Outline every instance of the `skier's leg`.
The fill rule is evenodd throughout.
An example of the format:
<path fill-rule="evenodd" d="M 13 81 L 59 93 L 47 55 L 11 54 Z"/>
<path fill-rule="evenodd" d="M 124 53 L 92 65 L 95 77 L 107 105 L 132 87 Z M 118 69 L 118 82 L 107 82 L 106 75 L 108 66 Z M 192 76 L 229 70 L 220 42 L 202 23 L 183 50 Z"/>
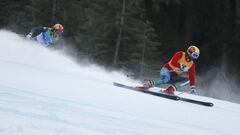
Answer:
<path fill-rule="evenodd" d="M 162 78 L 158 79 L 150 80 L 146 83 L 143 85 L 143 87 L 150 88 L 150 87 L 159 86 L 162 84 L 167 84 L 170 80 L 170 73 L 168 69 L 163 67 L 160 72 L 160 77 Z"/>
<path fill-rule="evenodd" d="M 165 91 L 164 92 L 168 94 L 174 94 L 174 91 L 177 91 L 179 88 L 189 84 L 189 82 L 188 78 L 184 77 L 176 76 L 171 76 L 169 83 L 169 85 L 167 86 Z"/>
<path fill-rule="evenodd" d="M 160 72 L 160 75 L 161 79 L 156 79 L 152 81 L 154 81 L 154 85 L 156 86 L 160 86 L 161 84 L 165 84 L 169 83 L 170 79 L 171 78 L 170 73 L 168 69 L 163 67 Z"/>
<path fill-rule="evenodd" d="M 170 81 L 170 84 L 174 85 L 176 89 L 176 90 L 182 87 L 189 85 L 190 82 L 188 78 L 186 77 L 177 76 L 173 76 Z"/>

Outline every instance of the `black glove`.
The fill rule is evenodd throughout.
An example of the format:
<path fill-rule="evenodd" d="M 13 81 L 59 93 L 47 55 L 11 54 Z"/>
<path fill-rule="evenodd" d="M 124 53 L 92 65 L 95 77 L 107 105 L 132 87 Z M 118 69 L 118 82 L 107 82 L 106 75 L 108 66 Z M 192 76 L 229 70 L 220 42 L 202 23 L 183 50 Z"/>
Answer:
<path fill-rule="evenodd" d="M 196 89 L 194 85 L 193 85 L 189 87 L 191 88 L 189 89 L 191 89 L 189 93 L 192 94 L 196 94 Z"/>

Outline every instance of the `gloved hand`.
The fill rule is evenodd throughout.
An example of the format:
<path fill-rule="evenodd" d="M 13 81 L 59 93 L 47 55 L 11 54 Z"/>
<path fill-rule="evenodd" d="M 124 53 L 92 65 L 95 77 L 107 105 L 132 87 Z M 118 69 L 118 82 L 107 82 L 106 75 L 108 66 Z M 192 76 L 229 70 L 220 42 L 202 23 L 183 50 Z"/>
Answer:
<path fill-rule="evenodd" d="M 189 87 L 191 88 L 189 89 L 191 89 L 189 93 L 192 94 L 196 94 L 196 89 L 194 85 L 193 85 Z"/>
<path fill-rule="evenodd" d="M 187 72 L 188 71 L 188 67 L 184 64 L 180 64 L 180 68 L 182 72 Z"/>
<path fill-rule="evenodd" d="M 32 33 L 30 33 L 25 37 L 28 38 L 30 38 L 28 39 L 32 38 Z"/>

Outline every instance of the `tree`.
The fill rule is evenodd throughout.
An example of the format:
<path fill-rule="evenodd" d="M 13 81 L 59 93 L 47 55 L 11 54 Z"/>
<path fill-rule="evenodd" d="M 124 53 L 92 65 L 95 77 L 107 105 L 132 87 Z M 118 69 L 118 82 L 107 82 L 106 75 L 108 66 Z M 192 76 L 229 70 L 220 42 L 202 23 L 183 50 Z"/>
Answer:
<path fill-rule="evenodd" d="M 121 15 L 119 32 L 117 41 L 115 53 L 114 57 L 113 64 L 116 65 L 119 51 L 119 49 L 121 42 L 122 32 L 122 28 L 124 24 L 125 9 L 126 5 L 126 1 L 124 0 L 123 0 L 122 5 L 122 10 Z"/>

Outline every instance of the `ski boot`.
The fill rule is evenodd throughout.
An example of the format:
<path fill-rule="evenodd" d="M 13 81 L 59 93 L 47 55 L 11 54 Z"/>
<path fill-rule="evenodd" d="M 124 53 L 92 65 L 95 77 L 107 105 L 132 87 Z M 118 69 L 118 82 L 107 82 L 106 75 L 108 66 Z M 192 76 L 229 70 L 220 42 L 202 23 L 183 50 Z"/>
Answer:
<path fill-rule="evenodd" d="M 163 92 L 169 95 L 174 95 L 174 91 L 176 91 L 176 87 L 174 85 L 170 84 L 170 86 L 169 84 Z"/>
<path fill-rule="evenodd" d="M 154 81 L 150 80 L 149 81 L 143 84 L 143 86 L 139 86 L 136 88 L 140 88 L 139 89 L 144 91 L 145 90 L 150 90 L 148 89 L 154 87 Z"/>

